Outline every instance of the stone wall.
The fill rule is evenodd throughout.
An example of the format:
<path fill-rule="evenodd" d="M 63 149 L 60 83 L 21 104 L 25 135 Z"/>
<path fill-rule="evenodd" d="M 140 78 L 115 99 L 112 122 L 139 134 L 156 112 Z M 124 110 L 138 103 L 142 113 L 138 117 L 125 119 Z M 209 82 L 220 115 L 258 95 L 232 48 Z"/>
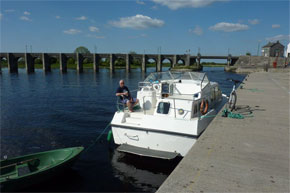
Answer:
<path fill-rule="evenodd" d="M 273 69 L 273 62 L 276 61 L 276 57 L 253 56 L 240 56 L 236 63 L 231 67 L 227 67 L 226 70 L 229 71 L 241 73 L 249 72 L 266 71 Z M 277 60 L 277 68 L 283 69 L 283 68 L 287 67 L 290 61 L 290 58 L 279 57 Z"/>

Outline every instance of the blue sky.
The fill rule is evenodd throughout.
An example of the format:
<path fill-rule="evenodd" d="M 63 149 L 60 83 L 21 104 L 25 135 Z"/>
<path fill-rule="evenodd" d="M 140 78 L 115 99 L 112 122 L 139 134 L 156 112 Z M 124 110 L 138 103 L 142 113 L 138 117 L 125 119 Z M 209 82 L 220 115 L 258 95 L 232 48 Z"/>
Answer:
<path fill-rule="evenodd" d="M 33 52 L 73 52 L 76 47 L 85 46 L 92 52 L 100 52 L 127 53 L 132 50 L 141 53 L 155 53 L 160 52 L 170 54 L 174 53 L 183 54 L 190 49 L 191 54 L 196 55 L 199 48 L 202 55 L 223 55 L 228 54 L 228 50 L 233 55 L 242 55 L 249 51 L 256 56 L 259 43 L 262 47 L 269 41 L 275 41 L 279 40 L 286 46 L 289 41 L 289 1 L 247 1 L 225 0 L 182 0 L 178 1 L 166 0 L 160 0 L 92 1 L 48 1 L 44 0 L 34 1 L 15 1 L 1 0 L 0 18 L 1 26 L 1 52 L 24 52 L 27 44 L 29 52 L 31 44 Z"/>

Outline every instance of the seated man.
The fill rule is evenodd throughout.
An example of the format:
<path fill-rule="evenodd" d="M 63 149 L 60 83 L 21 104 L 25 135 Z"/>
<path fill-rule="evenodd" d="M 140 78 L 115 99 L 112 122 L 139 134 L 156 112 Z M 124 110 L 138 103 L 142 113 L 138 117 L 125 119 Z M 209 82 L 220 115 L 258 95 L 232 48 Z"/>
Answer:
<path fill-rule="evenodd" d="M 129 91 L 128 87 L 124 85 L 124 80 L 120 80 L 119 85 L 121 85 L 117 88 L 116 95 L 117 96 L 119 96 L 122 103 L 127 105 L 130 112 L 133 112 L 133 108 L 139 101 L 138 99 L 131 97 L 130 91 Z"/>

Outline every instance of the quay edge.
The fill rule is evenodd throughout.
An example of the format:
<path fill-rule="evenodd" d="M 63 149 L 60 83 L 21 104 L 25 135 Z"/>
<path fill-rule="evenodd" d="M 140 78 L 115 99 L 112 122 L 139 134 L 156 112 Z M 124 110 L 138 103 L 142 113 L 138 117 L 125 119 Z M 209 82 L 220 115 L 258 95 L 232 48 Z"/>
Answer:
<path fill-rule="evenodd" d="M 221 117 L 221 111 L 215 119 L 214 119 L 189 152 L 181 161 L 175 169 L 165 181 L 158 190 L 157 193 L 179 192 L 289 192 L 289 85 L 289 67 L 286 71 L 278 72 L 259 72 L 251 73 L 245 82 L 242 89 L 238 89 L 238 103 L 237 101 L 238 112 L 253 112 L 243 119 L 233 119 Z"/>

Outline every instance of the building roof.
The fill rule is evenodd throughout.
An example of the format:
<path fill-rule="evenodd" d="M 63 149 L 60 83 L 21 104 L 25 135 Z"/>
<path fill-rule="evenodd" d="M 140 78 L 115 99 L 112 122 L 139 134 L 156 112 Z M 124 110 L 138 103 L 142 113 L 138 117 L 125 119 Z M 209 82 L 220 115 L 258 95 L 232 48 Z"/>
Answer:
<path fill-rule="evenodd" d="M 264 46 L 262 47 L 264 48 L 268 47 L 272 47 L 277 44 L 279 44 L 284 47 L 279 41 L 275 42 L 270 42 Z"/>

